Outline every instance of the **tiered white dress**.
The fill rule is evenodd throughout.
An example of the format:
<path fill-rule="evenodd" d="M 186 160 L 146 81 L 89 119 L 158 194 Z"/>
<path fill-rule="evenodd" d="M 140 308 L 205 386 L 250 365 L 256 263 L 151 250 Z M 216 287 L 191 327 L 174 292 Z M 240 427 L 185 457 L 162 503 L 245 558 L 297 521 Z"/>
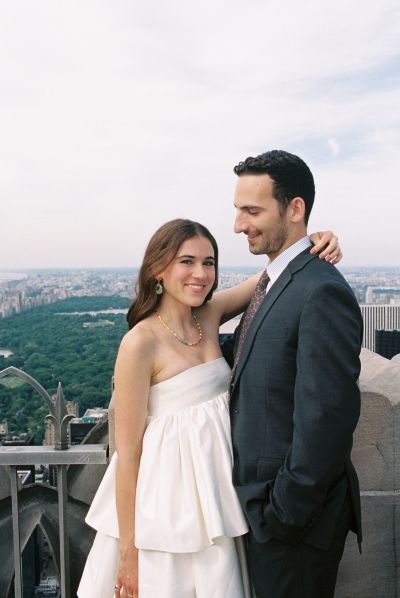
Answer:
<path fill-rule="evenodd" d="M 233 539 L 245 534 L 248 529 L 231 481 L 232 457 L 227 389 L 229 384 L 230 370 L 224 359 L 220 358 L 191 368 L 151 387 L 148 406 L 148 419 L 144 439 L 137 486 L 135 516 L 135 543 L 139 551 L 139 598 L 199 598 L 247 598 L 250 594 L 240 546 L 239 557 Z M 112 598 L 118 559 L 118 525 L 115 498 L 115 474 L 118 455 L 114 454 L 89 510 L 86 520 L 98 533 L 88 558 L 78 592 L 79 598 Z"/>

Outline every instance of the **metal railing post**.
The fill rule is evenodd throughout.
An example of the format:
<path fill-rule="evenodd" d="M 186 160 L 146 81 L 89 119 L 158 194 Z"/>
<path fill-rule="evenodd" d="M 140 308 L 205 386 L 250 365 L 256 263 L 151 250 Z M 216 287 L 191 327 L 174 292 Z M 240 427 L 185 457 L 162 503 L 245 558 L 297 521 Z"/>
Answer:
<path fill-rule="evenodd" d="M 68 531 L 67 508 L 68 499 L 67 486 L 67 477 L 66 466 L 62 465 L 57 465 L 57 481 L 59 513 L 60 556 L 61 598 L 70 598 L 70 570 L 69 547 L 69 537 Z"/>
<path fill-rule="evenodd" d="M 22 598 L 22 572 L 21 555 L 20 534 L 19 521 L 18 498 L 18 479 L 17 466 L 11 466 L 10 469 L 11 494 L 12 504 L 12 517 L 13 539 L 14 567 L 15 570 L 14 585 L 15 598 Z"/>
<path fill-rule="evenodd" d="M 60 581 L 62 598 L 71 598 L 69 539 L 67 510 L 68 506 L 67 465 L 104 464 L 108 461 L 106 447 L 95 445 L 80 445 L 70 446 L 68 430 L 68 425 L 73 416 L 68 412 L 60 382 L 54 402 L 42 385 L 28 374 L 12 366 L 0 371 L 0 379 L 12 375 L 22 379 L 33 387 L 45 401 L 49 409 L 50 413 L 47 417 L 53 422 L 55 434 L 55 442 L 54 447 L 40 446 L 0 447 L 0 466 L 6 465 L 10 466 L 12 507 L 12 520 L 15 576 L 14 580 L 15 598 L 22 598 L 23 587 L 21 549 L 18 504 L 18 478 L 17 467 L 21 465 L 57 465 L 57 483 L 60 549 Z"/>

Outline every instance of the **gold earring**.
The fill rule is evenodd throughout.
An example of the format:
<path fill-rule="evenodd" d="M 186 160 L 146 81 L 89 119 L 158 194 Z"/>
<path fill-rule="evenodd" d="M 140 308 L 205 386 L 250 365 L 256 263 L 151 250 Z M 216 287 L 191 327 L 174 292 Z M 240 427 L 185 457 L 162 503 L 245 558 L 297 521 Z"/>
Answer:
<path fill-rule="evenodd" d="M 161 295 L 163 292 L 163 288 L 162 284 L 160 280 L 157 280 L 157 285 L 156 283 L 155 291 L 157 295 Z"/>

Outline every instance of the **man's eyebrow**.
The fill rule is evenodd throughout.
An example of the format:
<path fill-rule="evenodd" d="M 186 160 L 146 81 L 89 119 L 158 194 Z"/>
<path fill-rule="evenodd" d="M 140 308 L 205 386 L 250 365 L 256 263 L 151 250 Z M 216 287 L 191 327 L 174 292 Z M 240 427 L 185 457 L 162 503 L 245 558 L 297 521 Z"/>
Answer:
<path fill-rule="evenodd" d="M 247 204 L 238 206 L 235 202 L 234 205 L 234 207 L 238 209 L 258 209 L 263 210 L 264 208 L 264 207 L 257 204 Z"/>

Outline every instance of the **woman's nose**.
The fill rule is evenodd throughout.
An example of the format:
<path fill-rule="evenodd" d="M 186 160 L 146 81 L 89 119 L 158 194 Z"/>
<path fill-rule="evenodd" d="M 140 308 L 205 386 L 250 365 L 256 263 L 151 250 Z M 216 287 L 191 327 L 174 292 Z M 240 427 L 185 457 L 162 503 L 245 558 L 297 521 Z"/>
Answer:
<path fill-rule="evenodd" d="M 194 276 L 197 278 L 203 278 L 205 275 L 205 269 L 203 265 L 204 264 L 195 264 L 193 269 L 192 272 L 193 276 Z"/>

